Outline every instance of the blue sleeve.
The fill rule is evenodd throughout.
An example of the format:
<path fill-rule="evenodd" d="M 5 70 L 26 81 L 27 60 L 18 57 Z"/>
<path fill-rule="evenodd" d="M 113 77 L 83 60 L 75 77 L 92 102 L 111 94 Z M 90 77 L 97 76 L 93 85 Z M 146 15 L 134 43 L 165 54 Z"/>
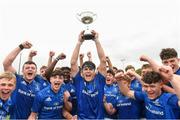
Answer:
<path fill-rule="evenodd" d="M 105 81 L 106 79 L 99 71 L 97 75 L 97 76 L 99 79 L 98 78 L 100 85 L 104 86 L 105 85 Z"/>
<path fill-rule="evenodd" d="M 16 80 L 16 86 L 17 84 L 18 83 L 19 83 L 23 77 L 23 76 L 16 73 L 15 72 Z"/>
<path fill-rule="evenodd" d="M 170 96 L 167 102 L 167 105 L 168 103 L 171 107 L 175 108 L 180 109 L 179 105 L 178 104 L 178 97 L 174 94 L 171 96 Z"/>
<path fill-rule="evenodd" d="M 135 91 L 134 94 L 135 99 L 138 101 L 144 101 L 145 97 L 145 93 L 139 91 Z"/>
<path fill-rule="evenodd" d="M 74 86 L 77 88 L 79 86 L 80 82 L 81 79 L 82 81 L 82 75 L 81 77 L 80 72 L 78 72 L 75 77 L 71 78 L 73 79 Z"/>
<path fill-rule="evenodd" d="M 32 109 L 31 111 L 37 113 L 38 113 L 41 108 L 42 104 L 42 100 L 40 94 L 36 94 L 36 96 L 35 96 L 33 104 Z"/>

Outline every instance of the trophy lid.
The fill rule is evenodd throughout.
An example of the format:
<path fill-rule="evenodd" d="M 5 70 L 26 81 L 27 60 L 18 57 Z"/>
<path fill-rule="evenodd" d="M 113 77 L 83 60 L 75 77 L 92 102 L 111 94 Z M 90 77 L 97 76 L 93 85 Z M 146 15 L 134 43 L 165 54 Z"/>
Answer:
<path fill-rule="evenodd" d="M 95 22 L 95 20 L 97 17 L 98 16 L 94 13 L 90 11 L 85 11 L 83 12 L 82 12 L 78 14 L 77 15 L 78 20 L 82 22 L 84 24 L 91 24 L 94 20 Z"/>

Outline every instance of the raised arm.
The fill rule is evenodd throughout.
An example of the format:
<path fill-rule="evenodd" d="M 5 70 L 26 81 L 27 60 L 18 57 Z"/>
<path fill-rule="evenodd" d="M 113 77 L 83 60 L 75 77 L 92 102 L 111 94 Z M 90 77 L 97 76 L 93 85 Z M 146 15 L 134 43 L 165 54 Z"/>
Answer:
<path fill-rule="evenodd" d="M 88 61 L 92 61 L 92 55 L 90 51 L 88 52 L 87 53 Z"/>
<path fill-rule="evenodd" d="M 105 76 L 106 74 L 106 57 L 103 49 L 99 40 L 99 36 L 97 32 L 93 31 L 92 32 L 92 33 L 95 37 L 95 39 L 94 39 L 97 51 L 100 62 L 100 64 L 98 68 L 98 71 Z"/>
<path fill-rule="evenodd" d="M 107 61 L 108 68 L 113 70 L 113 66 L 111 61 L 109 57 L 107 55 L 106 58 L 106 63 Z"/>
<path fill-rule="evenodd" d="M 6 57 L 3 62 L 3 66 L 5 71 L 9 71 L 15 73 L 16 71 L 16 70 L 12 65 L 12 64 L 19 53 L 24 49 L 28 49 L 32 47 L 32 44 L 30 42 L 26 41 L 24 42 L 17 47 L 9 53 Z"/>
<path fill-rule="evenodd" d="M 116 79 L 121 93 L 124 95 L 129 97 L 135 99 L 134 92 L 133 90 L 130 90 L 129 86 L 130 80 L 130 79 L 127 75 L 123 74 L 118 74 L 118 72 L 115 76 Z M 127 82 L 128 80 L 129 82 Z"/>
<path fill-rule="evenodd" d="M 147 62 L 151 65 L 153 70 L 157 72 L 161 72 L 160 71 L 161 66 L 157 64 L 154 60 L 147 56 L 143 55 L 140 57 L 141 62 L 142 61 L 143 61 Z M 162 89 L 167 92 L 174 93 L 172 94 L 176 93 L 174 89 L 164 84 Z M 167 82 L 167 81 L 166 80 L 166 82 Z"/>
<path fill-rule="evenodd" d="M 154 60 L 149 57 L 145 55 L 141 55 L 143 56 L 140 56 L 140 61 L 148 62 L 152 67 L 152 69 L 156 72 L 158 72 L 160 67 L 161 66 L 157 64 Z"/>
<path fill-rule="evenodd" d="M 79 69 L 78 66 L 78 62 L 77 64 L 80 49 L 81 46 L 84 41 L 84 39 L 82 38 L 84 34 L 84 31 L 82 31 L 79 35 L 78 41 L 72 55 L 71 60 L 71 76 L 74 77 L 77 73 Z"/>
<path fill-rule="evenodd" d="M 80 66 L 80 68 L 82 68 L 84 55 L 82 52 L 79 56 Z"/>
<path fill-rule="evenodd" d="M 129 75 L 134 76 L 141 84 L 142 86 L 144 82 L 141 80 L 143 78 L 141 76 L 134 71 L 133 71 L 130 69 L 126 71 L 126 74 Z"/>
<path fill-rule="evenodd" d="M 28 56 L 28 61 L 33 61 L 33 57 L 37 55 L 37 51 L 33 50 L 31 50 Z"/>
<path fill-rule="evenodd" d="M 164 80 L 165 81 L 169 81 L 173 87 L 179 100 L 178 104 L 179 104 L 180 107 L 180 76 L 175 74 L 173 74 L 173 71 L 171 67 L 167 66 L 162 66 L 159 68 L 159 72 L 162 76 Z"/>
<path fill-rule="evenodd" d="M 49 80 L 51 74 L 54 69 L 54 68 L 59 60 L 62 60 L 66 58 L 66 55 L 64 53 L 60 53 L 53 61 L 47 68 L 44 75 L 43 76 L 47 77 L 45 78 Z"/>
<path fill-rule="evenodd" d="M 55 54 L 55 52 L 54 51 L 50 51 L 49 54 L 48 62 L 47 66 L 48 66 L 52 63 L 52 59 Z"/>

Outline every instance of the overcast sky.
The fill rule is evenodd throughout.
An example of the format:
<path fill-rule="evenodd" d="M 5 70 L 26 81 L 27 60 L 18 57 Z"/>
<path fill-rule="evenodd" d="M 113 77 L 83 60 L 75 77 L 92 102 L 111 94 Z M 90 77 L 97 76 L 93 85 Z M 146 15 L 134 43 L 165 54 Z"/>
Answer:
<path fill-rule="evenodd" d="M 160 61 L 159 54 L 162 48 L 173 47 L 179 52 L 180 48 L 179 49 L 180 44 L 179 40 L 180 36 L 180 0 L 1 0 L 0 7 L 0 47 L 1 51 L 0 58 L 0 64 L 7 54 L 13 49 L 21 43 L 28 40 L 33 44 L 32 50 L 37 50 L 38 54 L 34 59 L 38 66 L 47 64 L 48 55 L 50 50 L 56 51 L 56 56 L 63 51 L 68 57 L 64 60 L 59 62 L 59 66 L 69 66 L 71 55 L 77 41 L 78 35 L 81 30 L 85 29 L 85 25 L 78 21 L 75 14 L 85 11 L 91 11 L 97 14 L 98 17 L 94 23 L 90 25 L 90 28 L 96 30 L 99 34 L 99 38 L 107 56 L 109 56 L 114 66 L 121 68 L 129 64 L 133 65 L 138 69 L 143 63 L 139 61 L 139 56 L 143 54 L 149 55 L 158 61 Z M 82 46 L 81 53 L 86 53 L 91 50 L 93 57 L 93 61 L 97 64 L 99 63 L 95 49 L 95 45 L 93 41 L 85 41 Z M 30 50 L 23 50 L 22 55 L 22 63 L 27 60 L 27 56 Z M 18 55 L 13 65 L 18 69 L 19 59 Z M 3 71 L 2 63 L 1 65 L 0 71 Z"/>

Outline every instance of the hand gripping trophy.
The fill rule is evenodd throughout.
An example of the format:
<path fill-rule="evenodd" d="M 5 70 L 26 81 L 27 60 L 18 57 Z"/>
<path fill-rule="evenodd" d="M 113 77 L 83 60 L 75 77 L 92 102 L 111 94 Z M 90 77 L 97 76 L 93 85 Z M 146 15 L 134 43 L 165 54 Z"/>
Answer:
<path fill-rule="evenodd" d="M 77 14 L 77 19 L 81 22 L 86 25 L 86 27 L 83 37 L 83 39 L 88 40 L 93 40 L 94 38 L 95 37 L 91 34 L 91 30 L 89 29 L 89 25 L 95 21 L 97 17 L 98 16 L 94 13 L 90 11 L 85 11 Z"/>

